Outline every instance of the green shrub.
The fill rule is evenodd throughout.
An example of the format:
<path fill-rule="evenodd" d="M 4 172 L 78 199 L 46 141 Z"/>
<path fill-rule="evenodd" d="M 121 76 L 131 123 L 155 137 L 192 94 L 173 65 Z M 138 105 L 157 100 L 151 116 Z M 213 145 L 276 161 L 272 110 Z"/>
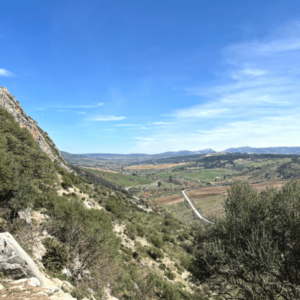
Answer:
<path fill-rule="evenodd" d="M 112 201 L 108 201 L 106 204 L 106 210 L 111 211 L 116 217 L 120 218 L 124 218 L 125 216 L 118 203 Z"/>
<path fill-rule="evenodd" d="M 128 223 L 127 225 L 126 223 L 126 233 L 130 239 L 135 240 L 137 232 L 136 228 L 132 223 Z"/>
<path fill-rule="evenodd" d="M 136 226 L 137 233 L 140 237 L 144 237 L 145 236 L 145 232 L 144 227 L 138 224 Z"/>
<path fill-rule="evenodd" d="M 160 237 L 156 235 L 151 235 L 149 240 L 150 240 L 151 243 L 158 248 L 162 248 L 164 243 Z"/>
<path fill-rule="evenodd" d="M 58 241 L 52 238 L 46 238 L 43 242 L 44 245 L 46 249 L 46 253 L 45 254 L 42 258 L 42 262 L 46 269 L 59 273 L 64 267 L 68 265 L 70 257 L 66 245 L 62 244 Z"/>
<path fill-rule="evenodd" d="M 165 234 L 163 237 L 163 240 L 166 241 L 173 243 L 175 242 L 174 238 L 170 235 L 169 234 Z"/>
<path fill-rule="evenodd" d="M 61 183 L 62 187 L 66 189 L 73 186 L 73 184 L 70 178 L 66 176 L 63 177 L 63 182 Z"/>
<path fill-rule="evenodd" d="M 176 278 L 176 275 L 170 271 L 165 272 L 164 274 L 168 279 L 173 280 Z"/>
<path fill-rule="evenodd" d="M 161 250 L 157 248 L 152 246 L 147 252 L 149 256 L 155 260 L 158 258 L 164 258 L 164 254 Z"/>
<path fill-rule="evenodd" d="M 187 270 L 189 270 L 191 266 L 192 262 L 191 258 L 190 257 L 185 255 L 181 255 L 179 259 L 182 266 Z"/>
<path fill-rule="evenodd" d="M 284 184 L 281 190 L 271 188 L 258 194 L 249 183 L 243 182 L 235 182 L 231 187 L 225 200 L 225 213 L 223 218 L 214 220 L 214 225 L 204 228 L 199 228 L 198 235 L 195 242 L 198 248 L 194 262 L 194 273 L 199 279 L 215 289 L 219 295 L 223 295 L 225 288 L 227 295 L 232 295 L 236 298 L 251 299 L 299 299 L 300 257 L 300 184 L 295 180 Z"/>

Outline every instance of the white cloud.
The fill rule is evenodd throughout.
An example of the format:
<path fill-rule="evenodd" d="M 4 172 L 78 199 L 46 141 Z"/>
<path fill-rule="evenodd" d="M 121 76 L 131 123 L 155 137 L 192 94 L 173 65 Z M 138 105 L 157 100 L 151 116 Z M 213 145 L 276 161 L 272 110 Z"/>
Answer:
<path fill-rule="evenodd" d="M 100 115 L 101 116 L 97 116 L 88 118 L 88 120 L 95 121 L 119 121 L 124 119 L 127 118 L 123 116 L 119 116 L 107 115 L 106 116 Z"/>
<path fill-rule="evenodd" d="M 251 69 L 250 68 L 242 70 L 243 73 L 247 75 L 258 76 L 264 75 L 266 72 L 265 70 L 257 69 Z"/>
<path fill-rule="evenodd" d="M 197 105 L 199 106 L 195 106 L 185 109 L 183 109 L 176 111 L 172 114 L 174 117 L 181 118 L 209 118 L 218 116 L 218 115 L 226 113 L 229 110 L 226 108 L 218 108 L 213 106 L 215 105 L 205 105 L 207 106 L 201 105 Z"/>
<path fill-rule="evenodd" d="M 139 152 L 155 153 L 170 150 L 179 150 L 183 149 L 198 150 L 210 148 L 220 151 L 230 147 L 247 146 L 259 147 L 274 146 L 299 146 L 300 124 L 300 93 L 299 85 L 300 77 L 300 51 L 299 24 L 294 24 L 287 27 L 278 29 L 262 40 L 251 41 L 229 46 L 224 51 L 224 60 L 227 66 L 223 71 L 221 79 L 222 84 L 200 85 L 185 88 L 189 95 L 199 96 L 199 104 L 179 109 L 168 114 L 171 124 L 153 132 L 151 136 L 154 140 L 151 144 L 145 140 L 140 140 L 132 151 Z"/>
<path fill-rule="evenodd" d="M 0 68 L 0 76 L 6 77 L 10 77 L 14 76 L 13 73 L 12 73 L 7 70 L 3 68 Z"/>
<path fill-rule="evenodd" d="M 85 115 L 86 113 L 87 112 L 79 111 L 78 110 L 77 114 Z"/>
<path fill-rule="evenodd" d="M 157 125 L 169 125 L 173 123 L 171 122 L 155 122 L 152 124 Z"/>
<path fill-rule="evenodd" d="M 139 124 L 118 124 L 114 126 L 123 127 L 138 127 L 142 125 Z"/>
<path fill-rule="evenodd" d="M 143 141 L 153 141 L 156 139 L 151 138 L 137 137 L 132 137 L 135 139 Z"/>
<path fill-rule="evenodd" d="M 64 105 L 56 106 L 56 108 L 92 108 L 99 107 L 105 104 L 103 103 L 94 103 L 96 104 L 86 105 Z"/>

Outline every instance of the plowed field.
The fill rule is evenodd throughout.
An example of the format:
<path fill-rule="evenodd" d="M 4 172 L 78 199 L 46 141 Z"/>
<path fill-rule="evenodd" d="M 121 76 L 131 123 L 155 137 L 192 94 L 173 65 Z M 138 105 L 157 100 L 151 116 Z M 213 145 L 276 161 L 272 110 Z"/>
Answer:
<path fill-rule="evenodd" d="M 162 204 L 167 205 L 177 203 L 184 201 L 184 198 L 180 196 L 176 195 L 173 195 L 169 196 L 156 198 L 157 201 Z"/>
<path fill-rule="evenodd" d="M 207 188 L 196 190 L 189 191 L 186 193 L 190 198 L 195 199 L 199 199 L 209 197 L 222 195 L 227 194 L 227 189 L 230 187 L 224 186 L 220 187 L 215 187 Z M 258 193 L 262 191 L 268 187 L 272 187 L 270 186 L 281 188 L 284 183 L 283 181 L 277 181 L 273 182 L 266 182 L 252 185 Z"/>
<path fill-rule="evenodd" d="M 214 187 L 201 189 L 197 190 L 192 190 L 185 193 L 192 199 L 195 200 L 212 197 L 225 195 L 227 194 L 227 190 L 230 186 L 223 186 L 219 187 Z M 267 188 L 272 186 L 274 187 L 281 188 L 284 183 L 283 181 L 277 181 L 273 182 L 266 182 L 257 184 L 253 184 L 253 188 L 254 187 L 256 191 L 260 192 Z M 183 197 L 177 195 L 173 195 L 171 196 L 156 198 L 157 201 L 165 205 L 168 205 L 184 201 Z"/>

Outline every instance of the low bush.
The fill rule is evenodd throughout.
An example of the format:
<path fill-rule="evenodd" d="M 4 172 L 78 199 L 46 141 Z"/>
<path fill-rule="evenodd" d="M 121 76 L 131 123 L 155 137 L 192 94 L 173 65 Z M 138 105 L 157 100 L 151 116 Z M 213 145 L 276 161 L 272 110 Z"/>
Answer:
<path fill-rule="evenodd" d="M 63 244 L 56 240 L 52 238 L 46 238 L 43 242 L 44 245 L 46 249 L 46 253 L 45 254 L 42 258 L 42 262 L 46 269 L 51 270 L 51 271 L 59 273 L 64 267 L 68 265 L 70 257 L 68 252 L 68 248 Z"/>
<path fill-rule="evenodd" d="M 126 232 L 125 232 L 128 236 L 130 239 L 135 240 L 137 233 L 136 227 L 131 223 L 128 223 L 126 226 Z"/>
<path fill-rule="evenodd" d="M 156 235 L 151 235 L 149 239 L 152 244 L 158 248 L 162 248 L 164 244 L 163 240 L 158 236 Z"/>
<path fill-rule="evenodd" d="M 106 210 L 107 210 L 113 213 L 116 217 L 120 218 L 124 218 L 125 216 L 118 203 L 112 201 L 108 201 L 106 204 Z"/>
<path fill-rule="evenodd" d="M 170 235 L 169 234 L 165 234 L 163 237 L 163 240 L 169 242 L 174 243 L 175 242 L 174 238 Z"/>
<path fill-rule="evenodd" d="M 164 258 L 164 253 L 159 249 L 155 247 L 151 247 L 147 252 L 149 256 L 155 260 L 159 258 Z"/>
<path fill-rule="evenodd" d="M 144 226 L 142 226 L 138 224 L 137 223 L 136 228 L 138 236 L 143 237 L 145 236 L 145 231 L 143 227 Z"/>
<path fill-rule="evenodd" d="M 173 280 L 176 278 L 176 275 L 170 271 L 165 272 L 164 274 L 168 279 Z"/>

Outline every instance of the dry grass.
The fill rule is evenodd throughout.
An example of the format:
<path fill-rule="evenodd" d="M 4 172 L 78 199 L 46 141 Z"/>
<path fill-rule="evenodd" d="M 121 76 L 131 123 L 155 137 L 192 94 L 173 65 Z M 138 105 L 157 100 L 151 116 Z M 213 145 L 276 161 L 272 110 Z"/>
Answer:
<path fill-rule="evenodd" d="M 115 173 L 119 173 L 114 171 L 109 170 L 105 170 L 97 168 L 87 167 L 83 167 L 87 169 L 97 170 L 105 172 Z"/>

